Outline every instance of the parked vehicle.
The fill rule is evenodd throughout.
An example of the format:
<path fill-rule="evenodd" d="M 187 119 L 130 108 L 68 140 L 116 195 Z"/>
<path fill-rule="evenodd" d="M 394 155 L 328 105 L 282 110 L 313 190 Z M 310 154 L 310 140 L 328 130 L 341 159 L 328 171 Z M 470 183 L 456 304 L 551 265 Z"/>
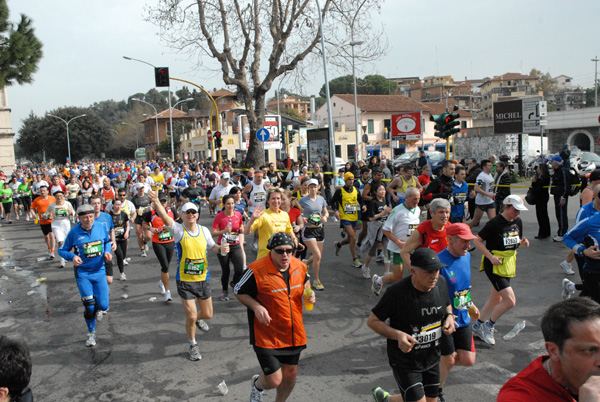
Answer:
<path fill-rule="evenodd" d="M 600 167 L 600 157 L 595 153 L 591 152 L 587 152 L 583 151 L 585 152 L 581 152 L 577 162 L 574 166 L 572 163 L 572 165 L 580 175 L 584 175 L 591 172 L 599 167 Z"/>
<path fill-rule="evenodd" d="M 344 167 L 346 163 L 342 158 L 338 157 L 336 157 L 335 160 L 335 170 L 336 172 L 340 169 Z"/>

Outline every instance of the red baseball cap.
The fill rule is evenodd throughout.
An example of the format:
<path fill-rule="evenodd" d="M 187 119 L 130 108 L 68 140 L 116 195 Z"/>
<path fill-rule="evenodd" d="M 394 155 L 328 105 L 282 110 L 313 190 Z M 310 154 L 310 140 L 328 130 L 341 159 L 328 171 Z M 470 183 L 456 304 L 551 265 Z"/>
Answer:
<path fill-rule="evenodd" d="M 464 223 L 454 223 L 448 226 L 446 230 L 446 234 L 452 236 L 457 236 L 465 240 L 471 240 L 476 238 L 476 236 L 472 234 L 470 227 Z"/>

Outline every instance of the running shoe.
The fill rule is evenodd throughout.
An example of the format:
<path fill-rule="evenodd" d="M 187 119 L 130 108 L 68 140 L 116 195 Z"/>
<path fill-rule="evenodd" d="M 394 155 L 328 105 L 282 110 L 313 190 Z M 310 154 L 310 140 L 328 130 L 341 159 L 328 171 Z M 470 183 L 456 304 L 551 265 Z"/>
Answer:
<path fill-rule="evenodd" d="M 101 310 L 97 310 L 99 311 L 96 311 L 96 321 L 101 321 L 103 319 L 103 315 L 104 315 L 102 311 Z"/>
<path fill-rule="evenodd" d="M 553 240 L 555 242 L 562 242 L 563 240 L 563 236 L 558 236 L 558 235 L 554 237 Z"/>
<path fill-rule="evenodd" d="M 378 253 L 376 257 L 376 262 L 384 262 L 385 259 L 383 253 Z"/>
<path fill-rule="evenodd" d="M 256 252 L 258 251 L 259 247 L 258 243 L 258 239 L 255 238 L 252 243 L 252 249 Z"/>
<path fill-rule="evenodd" d="M 488 344 L 491 345 L 495 345 L 494 333 L 495 329 L 486 322 L 486 323 L 481 326 L 485 328 L 483 330 L 484 336 L 483 340 Z"/>
<path fill-rule="evenodd" d="M 189 348 L 189 359 L 192 361 L 196 361 L 201 359 L 202 358 L 200 353 L 198 344 L 197 343 L 193 345 L 190 345 Z"/>
<path fill-rule="evenodd" d="M 120 273 L 120 280 L 123 281 L 127 281 L 127 279 L 125 273 L 123 272 L 124 273 Z"/>
<path fill-rule="evenodd" d="M 361 268 L 363 265 L 359 258 L 355 258 L 353 261 L 353 266 L 356 268 Z"/>
<path fill-rule="evenodd" d="M 263 397 L 264 391 L 259 390 L 256 386 L 255 384 L 260 375 L 256 374 L 252 377 L 251 381 L 252 389 L 251 387 L 250 398 L 250 402 L 261 402 L 263 401 Z"/>
<path fill-rule="evenodd" d="M 197 328 L 205 332 L 209 331 L 209 327 L 207 323 L 203 320 L 197 320 L 196 323 Z"/>
<path fill-rule="evenodd" d="M 379 277 L 378 275 L 374 274 L 372 277 L 372 288 L 371 288 L 373 292 L 376 296 L 379 296 L 382 290 L 383 286 L 384 285 L 380 285 L 377 281 Z"/>
<path fill-rule="evenodd" d="M 228 292 L 229 291 L 226 290 L 222 291 L 222 296 L 220 298 L 221 301 L 228 301 L 231 299 L 228 296 Z"/>
<path fill-rule="evenodd" d="M 28 222 L 29 222 L 30 218 L 29 220 L 29 216 L 27 216 L 25 220 Z"/>
<path fill-rule="evenodd" d="M 163 283 L 162 280 L 159 280 L 157 284 L 159 288 L 160 292 L 160 293 L 164 295 L 166 291 Z"/>
<path fill-rule="evenodd" d="M 324 290 L 324 286 L 322 284 L 320 280 L 314 280 L 313 283 L 312 287 L 316 290 L 322 291 Z"/>
<path fill-rule="evenodd" d="M 363 265 L 362 268 L 362 272 L 363 278 L 368 279 L 372 278 L 371 277 L 370 267 Z"/>
<path fill-rule="evenodd" d="M 20 219 L 20 218 L 18 214 L 17 213 L 16 220 L 19 221 Z"/>
<path fill-rule="evenodd" d="M 572 264 L 568 263 L 565 259 L 565 261 L 561 262 L 560 266 L 564 271 L 565 274 L 570 275 L 574 275 L 575 273 L 572 268 Z"/>
<path fill-rule="evenodd" d="M 87 339 L 85 343 L 87 347 L 92 347 L 96 345 L 96 336 L 95 332 L 89 332 L 87 336 Z"/>
<path fill-rule="evenodd" d="M 373 389 L 373 395 L 375 402 L 389 402 L 389 393 L 384 390 L 380 387 L 377 387 Z"/>
<path fill-rule="evenodd" d="M 334 242 L 335 252 L 336 256 L 339 256 L 341 248 L 340 242 L 336 241 Z"/>
<path fill-rule="evenodd" d="M 438 393 L 438 402 L 445 402 L 445 400 L 444 395 L 442 390 L 440 388 L 440 391 Z"/>
<path fill-rule="evenodd" d="M 344 238 L 346 237 L 346 233 L 345 229 L 342 229 L 341 232 L 341 237 Z"/>
<path fill-rule="evenodd" d="M 49 258 L 52 259 L 56 258 L 55 257 L 55 256 L 54 252 L 50 252 L 49 254 Z"/>
<path fill-rule="evenodd" d="M 66 264 L 66 260 L 65 260 L 61 258 L 60 268 L 65 268 Z"/>
<path fill-rule="evenodd" d="M 484 328 L 483 330 L 484 325 L 482 324 L 481 324 L 477 326 L 474 324 L 472 328 L 472 332 L 474 336 L 478 337 L 479 339 L 483 341 L 484 339 Z"/>
<path fill-rule="evenodd" d="M 562 296 L 563 300 L 569 299 L 575 292 L 576 291 L 574 282 L 573 282 L 566 278 L 564 278 L 562 282 Z"/>
<path fill-rule="evenodd" d="M 129 258 L 125 258 L 123 261 L 124 265 L 126 265 L 126 267 L 129 263 L 130 258 L 128 257 Z"/>
<path fill-rule="evenodd" d="M 167 290 L 164 295 L 165 299 L 165 302 L 171 302 L 172 300 L 171 294 L 170 290 Z"/>
<path fill-rule="evenodd" d="M 147 257 L 147 255 L 146 250 L 142 250 L 141 255 L 141 257 Z"/>

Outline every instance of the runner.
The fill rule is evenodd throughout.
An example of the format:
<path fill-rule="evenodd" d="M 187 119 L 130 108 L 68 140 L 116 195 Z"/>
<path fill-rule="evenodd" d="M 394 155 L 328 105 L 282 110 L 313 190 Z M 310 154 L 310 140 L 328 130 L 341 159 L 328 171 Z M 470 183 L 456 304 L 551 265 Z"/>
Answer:
<path fill-rule="evenodd" d="M 48 186 L 39 186 L 40 196 L 36 198 L 31 205 L 31 209 L 36 211 L 36 221 L 39 221 L 40 227 L 44 235 L 46 244 L 48 248 L 50 258 L 53 259 L 55 258 L 54 252 L 55 240 L 51 225 L 52 221 L 50 212 L 48 210 L 48 206 L 57 200 L 53 196 L 49 196 L 49 191 Z"/>
<path fill-rule="evenodd" d="M 440 376 L 439 366 L 440 358 L 440 342 L 443 335 L 449 335 L 455 331 L 455 324 L 449 299 L 446 281 L 439 274 L 440 268 L 444 267 L 433 250 L 426 248 L 419 248 L 412 255 L 413 265 L 409 268 L 412 275 L 389 287 L 372 311 L 366 323 L 373 331 L 387 338 L 387 351 L 389 362 L 402 395 L 391 395 L 380 387 L 373 389 L 374 400 L 378 402 L 391 401 L 406 401 L 433 402 L 437 400 Z"/>
<path fill-rule="evenodd" d="M 88 330 L 86 346 L 91 347 L 96 345 L 96 335 L 95 328 L 96 320 L 101 320 L 103 311 L 109 310 L 109 292 L 104 265 L 105 260 L 110 261 L 111 257 L 111 248 L 109 234 L 104 224 L 94 224 L 94 208 L 90 205 L 81 205 L 77 212 L 80 221 L 68 234 L 59 252 L 60 256 L 67 261 L 73 261 L 75 276 L 84 307 L 84 316 Z M 74 248 L 75 254 L 70 252 Z M 43 192 L 47 193 L 47 187 Z"/>
<path fill-rule="evenodd" d="M 349 244 L 350 251 L 352 256 L 353 266 L 357 268 L 362 268 L 362 263 L 359 259 L 356 252 L 356 234 L 355 229 L 357 225 L 359 207 L 362 212 L 366 212 L 366 207 L 363 202 L 360 192 L 354 187 L 354 175 L 348 171 L 344 176 L 345 185 L 334 193 L 332 200 L 332 206 L 335 218 L 339 220 L 341 225 L 345 230 L 347 234 L 346 238 L 340 242 L 336 241 L 334 243 L 336 256 L 339 256 L 342 245 Z"/>
<path fill-rule="evenodd" d="M 411 163 L 403 166 L 402 174 L 398 175 L 391 181 L 387 187 L 387 191 L 392 198 L 396 206 L 402 204 L 406 199 L 406 192 L 409 187 L 416 187 L 421 192 L 423 191 L 423 187 L 419 181 L 414 175 L 415 169 Z"/>
<path fill-rule="evenodd" d="M 383 246 L 384 240 L 387 245 L 387 237 L 384 236 L 382 228 L 392 210 L 388 201 L 387 201 L 385 185 L 380 182 L 374 186 L 373 191 L 376 197 L 370 201 L 366 216 L 369 222 L 367 239 L 363 242 L 361 249 L 361 254 L 366 255 L 365 259 L 365 263 L 362 268 L 363 277 L 366 279 L 371 279 L 371 273 L 369 266 L 372 257 L 376 256 L 379 247 Z"/>
<path fill-rule="evenodd" d="M 270 185 L 274 186 L 275 187 L 281 187 L 283 179 L 280 173 L 275 170 L 275 164 L 271 162 L 268 166 L 267 178 L 269 179 Z"/>
<path fill-rule="evenodd" d="M 469 223 L 470 228 L 478 226 L 482 217 L 484 212 L 486 212 L 489 220 L 493 219 L 496 215 L 494 200 L 496 196 L 491 190 L 491 187 L 494 182 L 494 178 L 491 173 L 492 169 L 492 163 L 488 160 L 482 160 L 481 163 L 482 172 L 477 176 L 476 183 L 474 187 L 474 190 L 476 194 L 475 201 L 476 208 L 474 217 Z"/>
<path fill-rule="evenodd" d="M 207 251 L 218 253 L 222 250 L 227 253 L 229 249 L 227 243 L 223 248 L 214 242 L 208 229 L 197 224 L 198 210 L 196 205 L 188 202 L 182 206 L 182 224 L 175 222 L 168 214 L 158 199 L 156 192 L 150 192 L 148 196 L 155 206 L 156 213 L 162 220 L 172 234 L 175 241 L 178 261 L 177 282 L 177 288 L 186 316 L 185 328 L 189 341 L 189 359 L 193 361 L 200 360 L 201 356 L 199 348 L 195 338 L 196 327 L 205 332 L 209 330 L 208 324 L 204 320 L 212 319 L 213 313 Z M 200 314 L 197 307 L 196 300 L 200 308 Z"/>
<path fill-rule="evenodd" d="M 317 290 L 325 290 L 321 282 L 319 276 L 325 236 L 323 225 L 327 222 L 329 215 L 326 201 L 322 196 L 318 195 L 319 187 L 319 181 L 311 178 L 308 182 L 309 195 L 299 199 L 298 202 L 302 208 L 302 215 L 304 219 L 304 228 L 302 232 L 302 239 L 305 245 L 312 255 L 312 260 L 313 280 L 312 287 Z"/>
<path fill-rule="evenodd" d="M 112 243 L 111 251 L 115 251 L 117 248 L 117 243 L 115 239 L 115 227 L 112 218 L 106 212 L 102 212 L 102 199 L 98 195 L 94 195 L 90 197 L 90 204 L 94 209 L 94 223 L 104 225 Z M 110 286 L 113 281 L 113 268 L 112 259 L 104 261 L 104 266 L 106 274 L 106 280 Z M 102 312 L 106 315 L 106 310 Z"/>
<path fill-rule="evenodd" d="M 516 305 L 516 297 L 510 283 L 510 278 L 515 276 L 517 248 L 521 246 L 528 247 L 530 242 L 523 235 L 522 221 L 519 217 L 520 211 L 527 211 L 520 196 L 512 195 L 504 199 L 504 208 L 502 213 L 489 221 L 479 233 L 474 243 L 478 250 L 483 254 L 480 271 L 484 270 L 492 285 L 491 293 L 481 312 L 481 316 L 472 327 L 473 334 L 490 345 L 495 345 L 494 333 L 494 325 L 501 316 Z"/>
<path fill-rule="evenodd" d="M 67 193 L 67 189 L 65 185 L 61 182 L 61 178 L 59 176 L 55 175 L 52 177 L 52 181 L 49 187 L 51 196 L 54 196 L 55 192 L 60 191 L 62 191 L 64 195 L 65 194 Z"/>
<path fill-rule="evenodd" d="M 468 193 L 468 185 L 465 180 L 466 174 L 465 168 L 461 165 L 456 165 L 455 171 L 453 191 L 452 195 L 453 199 L 451 210 L 450 223 L 465 222 L 465 203 Z"/>
<path fill-rule="evenodd" d="M 264 208 L 266 204 L 268 186 L 263 181 L 263 174 L 261 170 L 254 173 L 254 181 L 249 181 L 247 185 L 244 188 L 242 194 L 248 206 L 248 214 L 252 215 L 257 206 Z M 255 233 L 254 239 L 252 245 L 253 251 L 258 251 L 259 247 L 259 242 L 258 233 Z M 266 240 L 261 242 L 266 246 Z"/>
<path fill-rule="evenodd" d="M 222 198 L 226 195 L 228 195 L 232 187 L 233 187 L 230 183 L 230 175 L 227 171 L 221 175 L 219 183 L 212 191 L 209 198 L 209 202 L 214 209 L 219 212 L 223 209 L 223 205 Z"/>
<path fill-rule="evenodd" d="M 310 279 L 306 265 L 293 256 L 295 249 L 295 240 L 287 233 L 277 232 L 268 241 L 268 254 L 249 265 L 244 275 L 234 289 L 237 299 L 248 308 L 248 320 L 250 328 L 250 342 L 253 346 L 263 373 L 252 376 L 250 402 L 262 402 L 264 390 L 276 389 L 276 401 L 286 401 L 294 388 L 301 351 L 306 348 L 306 336 L 302 316 L 302 299 L 306 291 L 312 292 L 307 302 L 315 303 L 315 293 L 310 291 Z M 282 291 L 271 291 L 276 288 Z"/>
<path fill-rule="evenodd" d="M 52 231 L 58 244 L 58 248 L 61 247 L 71 229 L 71 218 L 75 215 L 75 211 L 70 203 L 66 202 L 64 194 L 60 189 L 54 193 L 56 201 L 52 203 L 48 206 L 48 211 L 50 212 L 50 216 Z M 64 268 L 66 264 L 66 259 L 61 258 L 60 268 Z"/>
<path fill-rule="evenodd" d="M 86 180 L 84 180 L 80 192 L 82 205 L 89 204 L 89 198 L 96 193 L 94 189 L 91 185 L 90 181 Z"/>
<path fill-rule="evenodd" d="M 222 291 L 221 301 L 229 301 L 228 288 L 231 284 L 232 288 L 239 282 L 245 268 L 245 259 L 243 253 L 243 244 L 244 240 L 243 227 L 243 218 L 241 214 L 235 210 L 235 201 L 233 195 L 228 194 L 222 198 L 224 207 L 222 211 L 218 213 L 213 222 L 211 230 L 211 235 L 216 238 L 219 245 L 225 240 L 229 246 L 229 253 L 225 255 L 218 254 L 218 258 L 222 269 L 221 281 Z M 229 281 L 230 273 L 230 265 L 233 265 L 234 273 L 231 282 Z"/>
<path fill-rule="evenodd" d="M 19 185 L 18 190 L 21 195 L 21 200 L 23 208 L 25 215 L 25 221 L 35 220 L 35 215 L 31 208 L 32 199 L 31 195 L 32 195 L 31 187 L 32 181 L 25 181 Z"/>
<path fill-rule="evenodd" d="M 158 286 L 161 294 L 165 295 L 165 302 L 172 301 L 169 283 L 169 268 L 175 249 L 175 245 L 172 233 L 166 227 L 166 222 L 158 215 L 155 201 L 154 209 L 145 212 L 142 217 L 144 233 L 150 233 L 152 237 L 152 247 L 161 267 L 161 278 L 158 282 Z M 171 220 L 176 221 L 179 219 L 178 213 L 166 205 L 168 200 L 166 192 L 158 194 L 158 200 L 165 212 Z"/>
<path fill-rule="evenodd" d="M 419 226 L 420 218 L 420 210 L 418 206 L 420 195 L 420 191 L 415 187 L 411 187 L 406 190 L 404 202 L 393 209 L 386 220 L 382 228 L 382 233 L 388 238 L 387 247 L 387 256 L 386 260 L 391 262 L 393 271 L 381 276 L 374 274 L 372 278 L 372 290 L 378 297 L 384 285 L 402 280 L 403 274 L 403 264 L 401 256 L 401 252 L 403 247 L 414 231 Z"/>
<path fill-rule="evenodd" d="M 129 217 L 126 212 L 121 209 L 122 204 L 121 199 L 117 199 L 112 203 L 112 207 L 109 210 L 109 214 L 113 222 L 116 246 L 115 253 L 120 274 L 120 281 L 127 281 L 126 275 L 124 271 L 124 267 L 126 259 L 130 229 L 130 224 Z"/>
<path fill-rule="evenodd" d="M 463 366 L 471 366 L 475 363 L 476 353 L 470 325 L 470 318 L 479 319 L 479 311 L 472 301 L 471 292 L 471 256 L 468 251 L 471 241 L 477 237 L 472 234 L 470 227 L 464 223 L 455 223 L 447 227 L 448 247 L 438 254 L 439 261 L 446 266 L 440 269 L 440 274 L 445 278 L 448 289 L 448 294 L 457 327 L 456 331 L 450 335 L 443 335 L 441 341 L 440 382 L 438 398 L 440 402 L 445 402 L 443 391 L 443 387 L 451 369 L 456 365 Z"/>
<path fill-rule="evenodd" d="M 131 200 L 134 206 L 136 212 L 136 216 L 134 220 L 138 245 L 141 253 L 141 257 L 147 257 L 147 241 L 152 235 L 143 229 L 143 215 L 151 209 L 150 201 L 148 195 L 144 193 L 144 186 L 138 186 L 136 193 Z"/>
<path fill-rule="evenodd" d="M 9 224 L 12 224 L 12 219 L 11 221 L 12 216 L 13 194 L 13 190 L 9 186 L 9 182 L 5 181 L 3 184 L 2 189 L 0 189 L 0 196 L 2 204 L 4 215 L 7 220 Z"/>
<path fill-rule="evenodd" d="M 206 193 L 203 188 L 197 186 L 198 180 L 196 176 L 192 175 L 189 180 L 189 186 L 181 191 L 181 202 L 184 204 L 190 202 L 196 205 L 199 215 L 199 219 L 201 216 L 201 205 L 202 201 L 206 201 Z"/>
<path fill-rule="evenodd" d="M 73 175 L 72 174 L 69 184 L 66 185 L 67 191 L 67 200 L 72 206 L 74 210 L 77 210 L 79 203 L 79 199 L 80 195 L 79 194 L 81 187 L 77 180 L 77 176 Z"/>
<path fill-rule="evenodd" d="M 116 193 L 115 189 L 111 186 L 109 177 L 105 177 L 103 180 L 103 186 L 100 190 L 100 194 L 102 203 L 102 211 L 105 212 L 107 207 L 116 197 Z"/>
<path fill-rule="evenodd" d="M 12 191 L 13 207 L 15 214 L 16 220 L 20 220 L 19 214 L 22 214 L 23 208 L 21 198 L 21 194 L 18 189 L 21 183 L 18 181 L 17 177 L 13 175 L 9 182 L 9 187 Z"/>

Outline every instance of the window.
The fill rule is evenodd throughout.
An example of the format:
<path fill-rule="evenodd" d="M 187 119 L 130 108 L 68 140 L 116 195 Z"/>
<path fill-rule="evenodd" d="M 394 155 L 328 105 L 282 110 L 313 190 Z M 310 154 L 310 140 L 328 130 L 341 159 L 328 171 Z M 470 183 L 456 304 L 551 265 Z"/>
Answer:
<path fill-rule="evenodd" d="M 227 103 L 227 99 L 226 98 L 222 98 L 220 99 L 219 100 L 219 104 L 225 104 Z"/>
<path fill-rule="evenodd" d="M 461 121 L 461 129 L 466 129 L 467 127 L 467 122 L 465 121 Z"/>
<path fill-rule="evenodd" d="M 355 144 L 347 144 L 347 161 L 356 161 L 355 154 Z M 337 147 L 336 149 L 336 156 L 337 154 Z M 341 155 L 338 156 L 341 157 Z"/>
<path fill-rule="evenodd" d="M 374 134 L 374 120 L 370 119 L 368 121 L 368 134 Z"/>

